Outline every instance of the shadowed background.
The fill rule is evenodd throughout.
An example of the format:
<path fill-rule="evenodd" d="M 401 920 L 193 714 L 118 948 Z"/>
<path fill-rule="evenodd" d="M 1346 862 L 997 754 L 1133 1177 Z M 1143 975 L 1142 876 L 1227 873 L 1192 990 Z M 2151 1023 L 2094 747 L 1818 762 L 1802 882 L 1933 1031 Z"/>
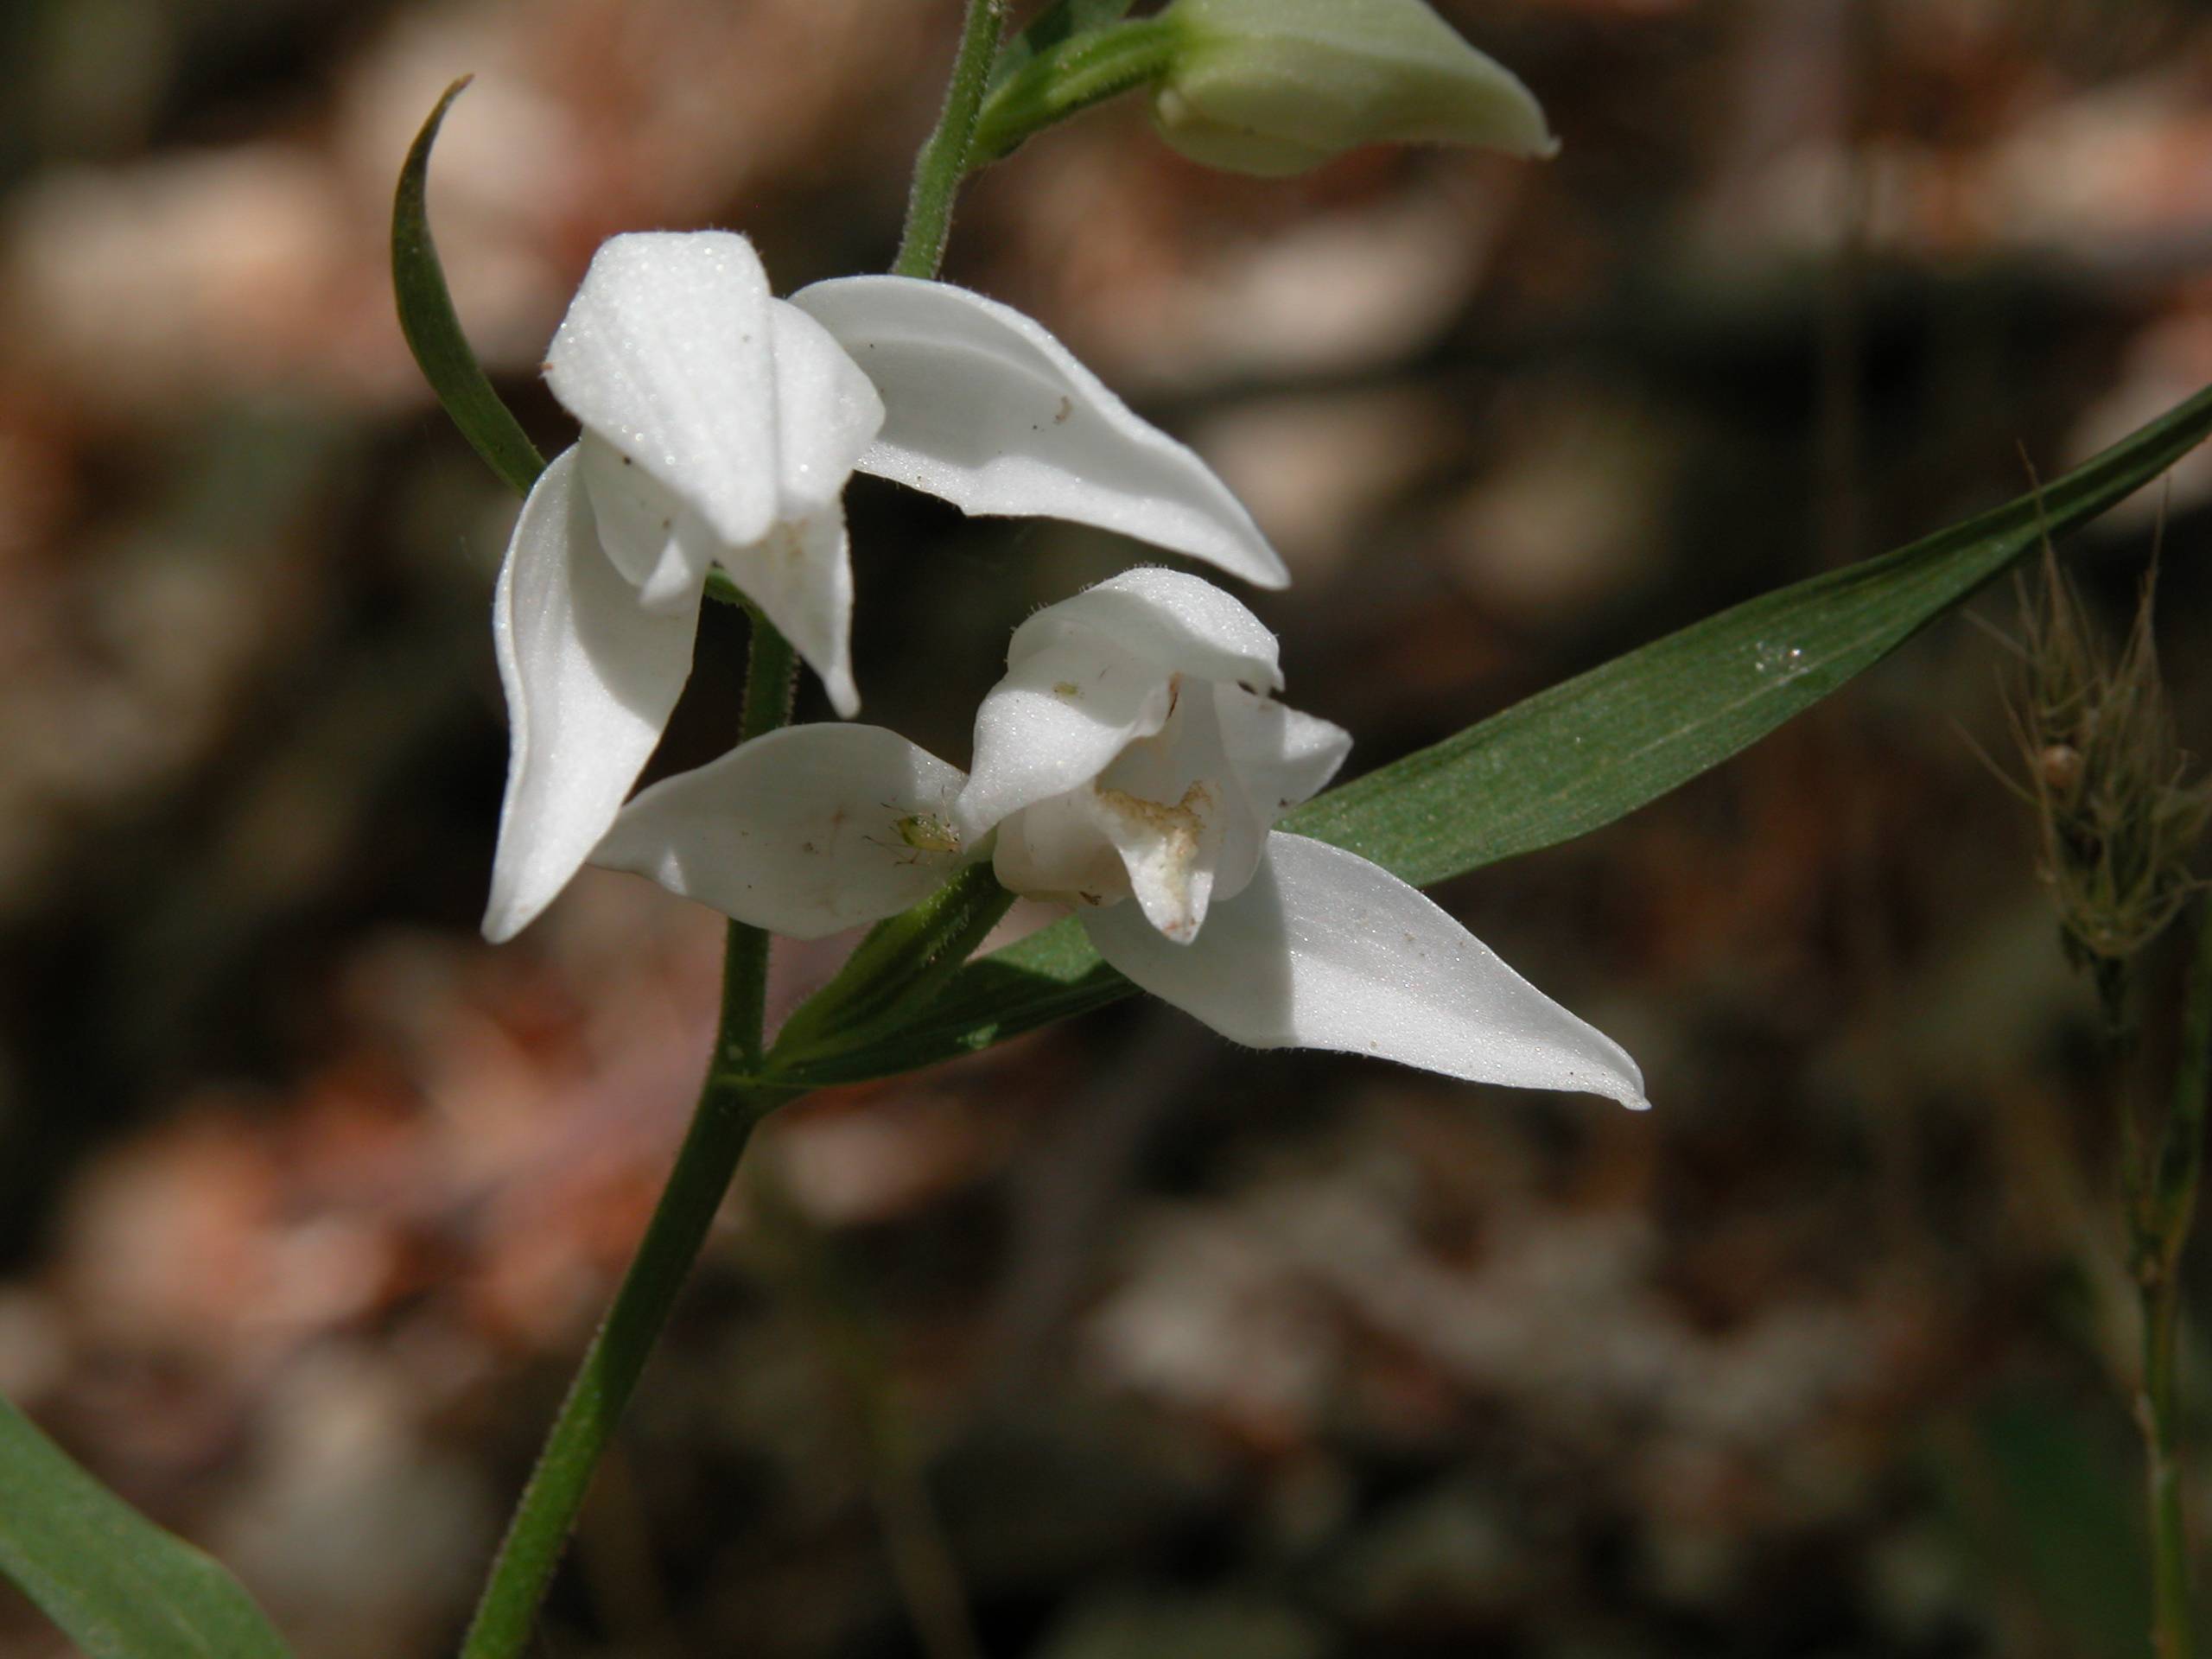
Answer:
<path fill-rule="evenodd" d="M 1510 961 L 1638 1055 L 1658 1111 L 1473 1089 L 1351 1060 L 1240 1054 L 1168 1009 L 1133 1003 L 938 1071 L 812 1099 L 765 1132 L 588 1511 L 539 1647 L 545 1655 L 1310 1659 L 1337 1656 L 2122 1656 L 2141 1650 L 2143 1573 L 2106 1096 L 2088 1000 L 2062 963 L 2024 815 L 1972 753 L 2005 750 L 1998 645 L 1954 621 L 1721 772 L 1592 838 L 1455 882 L 1440 896 Z M 710 1033 L 720 923 L 629 878 L 590 871 L 516 944 L 477 940 L 505 750 L 487 601 L 514 505 L 429 402 L 391 320 L 384 236 L 399 156 L 445 83 L 473 71 L 432 167 L 432 219 L 471 337 L 543 446 L 569 439 L 534 368 L 593 248 L 617 230 L 725 225 L 754 238 L 779 289 L 889 262 L 912 152 L 935 112 L 958 8 L 926 0 L 14 1 L 0 12 L 0 1386 L 134 1501 L 226 1558 L 310 1659 L 448 1651 L 540 1432 L 664 1173 Z M 1550 165 L 1378 149 L 1288 183 L 1210 175 L 1160 148 L 1133 105 L 1049 133 L 968 190 L 945 274 L 1034 314 L 1145 413 L 1195 444 L 1249 503 L 1298 578 L 1254 605 L 1283 635 L 1289 702 L 1350 728 L 1357 772 L 1723 605 L 1910 538 L 2052 474 L 2212 378 L 2212 17 L 2182 0 L 1487 0 L 1440 8 L 1541 95 L 1567 149 Z M 1143 554 L 1101 533 L 980 520 L 863 480 L 851 490 L 866 712 L 954 760 L 1019 618 Z M 2173 479 L 2161 606 L 2185 743 L 2206 737 L 2207 468 Z M 696 675 L 655 770 L 709 759 L 734 731 L 742 630 L 709 607 Z M 2093 597 L 2123 609 L 2150 553 L 2150 498 L 2075 543 Z M 828 976 L 831 944 L 779 950 L 779 1007 Z M 0 1650 L 67 1651 L 13 1599 L 0 1601 Z"/>

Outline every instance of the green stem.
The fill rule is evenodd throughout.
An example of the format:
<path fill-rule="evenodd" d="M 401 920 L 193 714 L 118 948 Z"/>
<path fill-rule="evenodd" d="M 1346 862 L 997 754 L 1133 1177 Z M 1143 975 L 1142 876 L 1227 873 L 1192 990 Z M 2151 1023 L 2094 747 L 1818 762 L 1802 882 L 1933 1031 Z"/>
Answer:
<path fill-rule="evenodd" d="M 903 238 L 891 272 L 906 277 L 934 278 L 941 267 L 949 235 L 954 199 L 969 169 L 970 143 L 992 64 L 1004 35 L 1008 0 L 969 0 L 965 23 L 944 105 L 938 124 L 917 157 Z"/>
<path fill-rule="evenodd" d="M 1179 32 L 1177 21 L 1163 16 L 1143 18 L 1083 33 L 1034 57 L 993 91 L 977 117 L 969 157 L 971 168 L 1004 158 L 1037 131 L 1065 120 L 1086 109 L 1160 77 L 1173 57 Z"/>
<path fill-rule="evenodd" d="M 514 1514 L 461 1650 L 462 1659 L 512 1659 L 528 1643 L 542 1600 L 613 1432 L 700 1251 L 755 1125 L 767 1112 L 800 1092 L 760 1080 L 769 938 L 761 930 L 733 922 L 728 930 L 721 1011 L 713 1052 L 694 1116 L 660 1199 L 604 1322 L 589 1345 Z M 797 682 L 792 648 L 756 608 L 747 606 L 753 624 L 741 741 L 749 741 L 788 723 Z"/>
<path fill-rule="evenodd" d="M 2138 1176 L 2133 1246 L 2143 1321 L 2143 1381 L 2139 1414 L 2145 1446 L 2153 1573 L 2152 1649 L 2158 1659 L 2189 1659 L 2193 1651 L 2193 1618 L 2187 1520 L 2179 1450 L 2180 1265 L 2193 1219 L 2201 1179 L 2208 1103 L 2212 1098 L 2212 903 L 2196 906 L 2196 941 L 2184 1010 L 2181 1047 L 2172 1097 L 2154 1155 Z"/>
<path fill-rule="evenodd" d="M 770 938 L 762 929 L 733 921 L 728 929 L 723 990 L 723 1018 L 712 1065 L 747 1073 L 758 1071 L 763 1053 Z M 792 646 L 749 601 L 745 607 L 752 623 L 740 744 L 753 741 L 789 723 L 797 690 L 797 658 Z"/>
<path fill-rule="evenodd" d="M 461 1650 L 464 1659 L 511 1659 L 528 1644 L 542 1599 L 613 1429 L 705 1239 L 753 1127 L 786 1096 L 766 1087 L 744 1085 L 728 1073 L 711 1071 L 670 1179 L 604 1323 L 592 1341 L 519 1503 Z"/>

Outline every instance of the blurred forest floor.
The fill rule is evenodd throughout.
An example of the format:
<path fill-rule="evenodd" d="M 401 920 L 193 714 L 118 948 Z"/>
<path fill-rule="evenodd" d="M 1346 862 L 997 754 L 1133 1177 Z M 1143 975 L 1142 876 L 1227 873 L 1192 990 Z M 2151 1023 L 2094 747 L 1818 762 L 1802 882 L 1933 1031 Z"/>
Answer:
<path fill-rule="evenodd" d="M 932 1073 L 806 1102 L 765 1134 L 588 1513 L 538 1650 L 546 1655 L 1135 1658 L 2123 1656 L 2142 1651 L 2141 1551 L 2105 1092 L 2088 1003 L 2062 964 L 2024 817 L 1971 751 L 2004 748 L 1999 649 L 1953 622 L 1723 771 L 1586 841 L 1457 882 L 1443 897 L 1505 956 L 1639 1056 L 1659 1107 L 1648 1119 L 1332 1059 L 1237 1053 L 1166 1009 L 1133 1005 Z M 471 333 L 539 435 L 567 441 L 533 369 L 593 247 L 616 230 L 718 223 L 751 233 L 780 287 L 887 263 L 957 10 L 942 0 L 13 1 L 0 11 L 0 1385 L 134 1500 L 232 1562 L 310 1659 L 446 1652 L 569 1369 L 643 1223 L 693 1092 L 714 1003 L 719 924 L 631 879 L 593 872 L 514 946 L 477 939 L 505 748 L 486 607 L 513 506 L 431 405 L 391 321 L 384 237 L 398 158 L 442 86 L 473 71 L 433 168 L 433 219 Z M 1549 166 L 1379 151 L 1274 185 L 1198 171 L 1120 106 L 1040 140 L 969 191 L 947 274 L 1030 310 L 1241 491 L 1299 576 L 1258 607 L 1284 633 L 1290 702 L 1351 728 L 1356 772 L 1736 600 L 1905 540 L 2059 469 L 2212 378 L 2212 16 L 2180 0 L 1489 0 L 1441 8 L 1537 88 L 1567 147 Z M 1138 556 L 1088 531 L 976 521 L 863 481 L 852 494 L 868 711 L 956 761 L 1013 620 Z M 2174 477 L 2161 604 L 2185 741 L 2207 749 L 2212 471 Z M 715 753 L 733 732 L 741 639 L 715 615 L 660 768 Z M 2071 550 L 2109 608 L 2131 601 L 2158 502 L 2143 499 Z M 779 954 L 785 1006 L 834 965 L 830 944 Z M 0 1652 L 65 1651 L 10 1599 Z"/>

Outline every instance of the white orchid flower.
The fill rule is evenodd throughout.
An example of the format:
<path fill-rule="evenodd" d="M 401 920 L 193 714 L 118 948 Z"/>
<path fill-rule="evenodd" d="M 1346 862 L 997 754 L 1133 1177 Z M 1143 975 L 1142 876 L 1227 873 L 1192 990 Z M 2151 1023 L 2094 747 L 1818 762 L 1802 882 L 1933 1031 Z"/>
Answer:
<path fill-rule="evenodd" d="M 593 861 L 640 874 L 737 919 L 799 938 L 815 938 L 906 909 L 963 864 L 990 856 L 999 880 L 1014 892 L 1069 901 L 1102 957 L 1132 981 L 1233 1039 L 1256 1047 L 1304 1046 L 1371 1054 L 1466 1080 L 1600 1094 L 1637 1108 L 1644 1104 L 1640 1071 L 1620 1046 L 1535 989 L 1421 893 L 1351 852 L 1272 828 L 1282 813 L 1324 787 L 1349 751 L 1344 732 L 1270 699 L 1281 684 L 1275 638 L 1243 605 L 1201 579 L 1162 569 L 1135 569 L 1034 615 L 1014 632 L 1006 677 L 988 695 L 976 719 L 975 772 L 967 777 L 894 734 L 874 727 L 810 725 L 782 731 L 645 791 L 624 810 Z"/>
<path fill-rule="evenodd" d="M 1138 418 L 1034 321 L 982 296 L 939 283 L 880 276 L 830 280 L 778 301 L 748 241 L 732 232 L 620 235 L 601 248 L 550 347 L 544 371 L 554 395 L 582 424 L 582 439 L 550 465 L 523 507 L 498 584 L 493 632 L 513 730 L 511 762 L 485 934 L 508 938 L 552 900 L 606 832 L 652 752 L 690 671 L 696 613 L 710 569 L 720 565 L 817 673 L 841 715 L 859 708 L 849 658 L 852 587 L 841 492 L 855 469 L 938 494 L 970 514 L 1048 516 L 1100 526 L 1192 556 L 1265 587 L 1287 582 L 1281 563 L 1229 490 L 1190 450 Z"/>

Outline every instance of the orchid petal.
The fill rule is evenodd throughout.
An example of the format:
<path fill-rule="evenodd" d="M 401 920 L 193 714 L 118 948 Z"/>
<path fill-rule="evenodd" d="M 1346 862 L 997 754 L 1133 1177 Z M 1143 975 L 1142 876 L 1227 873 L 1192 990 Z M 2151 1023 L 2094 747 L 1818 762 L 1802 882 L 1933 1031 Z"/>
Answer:
<path fill-rule="evenodd" d="M 1236 685 L 1218 684 L 1213 687 L 1216 708 L 1230 767 L 1256 815 L 1270 826 L 1281 813 L 1317 794 L 1336 773 L 1350 753 L 1351 734 L 1332 723 L 1252 694 Z"/>
<path fill-rule="evenodd" d="M 594 863 L 644 875 L 674 893 L 706 905 L 735 919 L 797 938 L 815 938 L 897 913 L 925 897 L 973 855 L 950 848 L 944 817 L 963 774 L 893 732 L 869 725 L 816 724 L 787 728 L 747 743 L 710 765 L 664 780 L 641 792 L 620 815 L 591 857 Z"/>
<path fill-rule="evenodd" d="M 1257 1047 L 1305 1046 L 1373 1055 L 1456 1077 L 1518 1087 L 1597 1093 L 1637 1109 L 1646 1104 L 1637 1066 L 1618 1046 L 1535 989 L 1431 901 L 1377 866 L 1325 843 L 1277 832 L 1258 874 L 1240 896 L 1217 903 L 1197 938 L 1186 945 L 1168 941 L 1130 906 L 1077 912 L 1101 956 L 1131 980 L 1234 1040 Z"/>
<path fill-rule="evenodd" d="M 729 232 L 617 235 L 599 250 L 549 352 L 544 372 L 555 396 L 579 421 L 696 511 L 717 539 L 737 547 L 760 541 L 779 516 L 779 417 L 771 304 L 766 277 L 748 241 Z"/>
<path fill-rule="evenodd" d="M 841 717 L 850 719 L 861 704 L 852 671 L 849 638 L 854 592 L 847 531 L 841 502 L 834 501 L 808 518 L 778 522 L 762 541 L 745 549 L 725 550 L 721 558 L 734 582 L 820 677 L 834 709 Z"/>
<path fill-rule="evenodd" d="M 1262 587 L 1287 586 L 1289 574 L 1233 493 L 1192 451 L 1137 416 L 1037 322 L 1008 307 L 949 284 L 896 276 L 861 276 L 815 283 L 791 298 L 829 328 L 881 391 L 888 416 L 881 434 L 859 468 L 941 496 L 969 514 L 1047 516 L 1105 528 L 1206 561 Z"/>
<path fill-rule="evenodd" d="M 781 514 L 785 517 L 810 517 L 837 502 L 859 457 L 867 450 L 885 422 L 884 406 L 875 387 L 825 328 L 805 312 L 785 301 L 772 301 L 769 308 L 774 363 L 780 459 Z"/>
<path fill-rule="evenodd" d="M 643 471 L 621 450 L 587 428 L 579 442 L 579 474 L 592 506 L 604 553 L 638 591 L 636 600 L 652 610 L 677 609 L 696 589 L 715 559 L 717 543 L 701 518 L 676 492 Z"/>
<path fill-rule="evenodd" d="M 1277 638 L 1246 607 L 1224 590 L 1198 577 L 1160 567 L 1134 568 L 1035 613 L 1017 628 L 1008 648 L 1009 666 L 1019 665 L 1029 654 L 1082 633 L 1102 637 L 1158 664 L 1163 674 L 1183 673 L 1200 678 L 1282 689 Z"/>
<path fill-rule="evenodd" d="M 1087 635 L 1033 653 L 1016 666 L 987 695 L 978 712 L 975 729 L 973 771 L 955 807 L 955 817 L 965 836 L 977 838 L 1010 814 L 1090 783 L 1131 741 L 1158 732 L 1173 709 L 1174 691 L 1153 664 Z"/>
<path fill-rule="evenodd" d="M 511 759 L 484 931 L 495 943 L 511 938 L 551 902 L 599 842 L 655 747 L 690 670 L 698 592 L 676 610 L 647 610 L 602 551 L 592 510 L 578 481 L 578 451 L 573 447 L 548 466 L 523 505 L 500 574 L 494 600 L 493 641 L 511 715 Z"/>
<path fill-rule="evenodd" d="M 1261 861 L 1272 819 L 1255 816 L 1244 792 L 1230 781 L 1230 763 L 1211 687 L 1202 683 L 1177 681 L 1170 718 L 1158 734 L 1129 744 L 1088 792 L 1096 820 L 1125 864 L 1130 890 L 1149 923 L 1171 939 L 1187 941 L 1197 935 L 1214 899 L 1231 896 L 1246 887 Z"/>

